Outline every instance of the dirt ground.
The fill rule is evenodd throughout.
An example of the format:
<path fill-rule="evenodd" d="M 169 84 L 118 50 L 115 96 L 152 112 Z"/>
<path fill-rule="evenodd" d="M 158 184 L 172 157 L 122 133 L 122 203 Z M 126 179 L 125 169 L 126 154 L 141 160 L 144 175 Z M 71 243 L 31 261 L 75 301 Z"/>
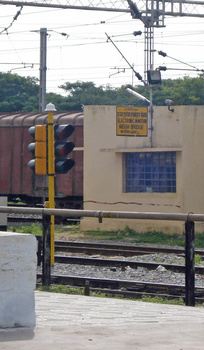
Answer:
<path fill-rule="evenodd" d="M 62 240 L 66 241 L 84 240 L 88 238 L 90 239 L 92 238 L 85 236 L 87 235 L 82 232 L 80 232 L 79 228 L 76 226 L 56 226 L 55 229 L 54 236 L 55 240 Z"/>

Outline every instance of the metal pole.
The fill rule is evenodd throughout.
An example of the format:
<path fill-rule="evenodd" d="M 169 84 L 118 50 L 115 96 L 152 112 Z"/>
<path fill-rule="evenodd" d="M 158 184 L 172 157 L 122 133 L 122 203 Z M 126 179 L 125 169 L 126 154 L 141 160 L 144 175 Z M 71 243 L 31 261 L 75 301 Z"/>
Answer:
<path fill-rule="evenodd" d="M 49 199 L 47 204 L 49 208 L 55 208 L 54 193 L 54 178 L 55 174 L 54 155 L 54 128 L 53 111 L 55 110 L 55 106 L 53 104 L 49 103 L 46 107 L 46 111 L 48 111 L 48 195 Z M 54 263 L 54 215 L 51 215 L 51 265 L 55 264 Z"/>
<path fill-rule="evenodd" d="M 154 69 L 154 29 L 149 22 L 148 25 L 145 25 L 144 30 L 145 34 L 144 53 L 144 74 L 146 83 L 148 83 L 148 81 L 147 72 Z M 149 86 L 150 96 L 149 116 L 148 125 L 148 134 L 150 142 L 150 147 L 152 147 L 152 140 L 153 120 L 153 88 L 150 84 Z"/>
<path fill-rule="evenodd" d="M 195 306 L 195 297 L 194 293 L 195 285 L 195 266 L 194 255 L 195 251 L 194 236 L 194 227 L 195 225 L 193 221 L 186 221 L 185 224 L 185 234 L 186 238 L 185 243 L 185 305 L 188 306 Z"/>
<path fill-rule="evenodd" d="M 45 108 L 46 88 L 46 72 L 47 68 L 46 64 L 47 48 L 47 29 L 45 28 L 41 28 L 40 31 L 40 79 L 39 98 L 39 111 L 42 112 L 43 112 Z"/>
<path fill-rule="evenodd" d="M 152 138 L 153 122 L 153 89 L 151 85 L 149 86 L 150 88 L 150 108 L 149 106 L 150 111 L 149 116 L 150 116 L 149 125 L 149 133 L 150 147 L 154 146 L 153 145 L 152 142 Z"/>
<path fill-rule="evenodd" d="M 66 217 L 91 217 L 99 219 L 131 219 L 154 220 L 161 220 L 180 221 L 184 221 L 182 222 L 189 221 L 204 222 L 204 214 L 184 213 L 171 213 L 149 212 L 139 212 L 113 211 L 91 210 L 65 209 L 40 208 L 8 207 L 0 206 L 0 213 L 19 213 L 37 215 L 56 215 Z"/>
<path fill-rule="evenodd" d="M 50 284 L 50 277 L 51 273 L 50 271 L 51 267 L 50 266 L 50 236 L 51 220 L 51 216 L 43 215 L 43 250 L 42 269 L 42 285 L 49 286 Z"/>

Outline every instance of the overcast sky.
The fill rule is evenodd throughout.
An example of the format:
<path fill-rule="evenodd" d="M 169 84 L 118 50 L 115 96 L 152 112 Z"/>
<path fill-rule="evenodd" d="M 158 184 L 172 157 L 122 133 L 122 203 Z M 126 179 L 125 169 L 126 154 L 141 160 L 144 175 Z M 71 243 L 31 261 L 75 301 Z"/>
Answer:
<path fill-rule="evenodd" d="M 48 33 L 47 44 L 47 91 L 63 94 L 63 90 L 58 87 L 66 82 L 87 81 L 93 81 L 96 86 L 109 84 L 113 88 L 119 87 L 124 84 L 131 84 L 136 85 L 140 84 L 125 61 L 110 41 L 107 41 L 106 33 L 110 36 L 120 50 L 137 72 L 144 76 L 144 25 L 141 21 L 132 19 L 131 14 L 78 10 L 70 10 L 24 7 L 16 20 L 12 21 L 20 8 L 15 6 L 0 5 L 0 33 L 0 71 L 16 73 L 23 76 L 31 76 L 39 78 L 40 38 L 40 28 L 47 28 Z M 164 65 L 168 68 L 176 68 L 180 70 L 168 70 L 162 73 L 162 78 L 176 78 L 184 76 L 198 76 L 197 72 L 187 71 L 190 67 L 174 60 L 179 60 L 200 69 L 204 69 L 204 19 L 195 18 L 167 17 L 165 21 L 166 28 L 155 28 L 154 33 L 155 48 L 154 61 L 154 68 Z M 134 37 L 132 32 L 141 30 L 143 32 L 141 36 Z M 169 57 L 164 57 L 157 55 L 159 50 L 166 52 Z M 59 33 L 67 33 L 67 38 Z M 33 68 L 29 67 L 33 64 Z"/>

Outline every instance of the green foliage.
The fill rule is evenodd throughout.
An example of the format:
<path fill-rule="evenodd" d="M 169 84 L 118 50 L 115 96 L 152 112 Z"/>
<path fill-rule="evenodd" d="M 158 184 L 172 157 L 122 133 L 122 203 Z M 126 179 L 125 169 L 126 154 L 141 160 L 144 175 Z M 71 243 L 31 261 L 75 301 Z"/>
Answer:
<path fill-rule="evenodd" d="M 166 234 L 162 232 L 158 231 L 151 231 L 139 233 L 127 226 L 123 229 L 125 230 L 109 231 L 100 231 L 92 232 L 90 231 L 84 232 L 84 236 L 88 236 L 94 238 L 103 239 L 116 240 L 131 239 L 133 242 L 138 243 L 161 244 L 169 245 L 172 246 L 176 245 L 180 246 L 184 246 L 185 244 L 185 238 L 183 235 L 174 233 L 172 234 Z"/>
<path fill-rule="evenodd" d="M 195 236 L 195 246 L 198 248 L 204 248 L 204 233 L 197 233 Z"/>
<path fill-rule="evenodd" d="M 183 236 L 182 235 L 173 233 L 174 234 L 166 234 L 162 232 L 154 231 L 148 231 L 150 232 L 145 232 L 137 235 L 137 236 L 134 241 L 134 242 L 141 243 L 160 244 L 166 244 L 172 246 L 176 245 L 183 246 L 184 246 L 185 242 L 185 240 Z"/>
<path fill-rule="evenodd" d="M 113 88 L 108 85 L 106 87 L 100 86 L 97 87 L 92 81 L 84 82 L 78 81 L 74 83 L 67 82 L 59 87 L 68 95 L 63 97 L 59 94 L 51 93 L 46 93 L 46 103 L 52 102 L 58 111 L 83 111 L 83 105 L 109 105 L 124 106 L 128 105 L 137 106 L 147 106 L 148 103 L 140 100 L 131 95 L 126 91 L 127 87 L 134 89 L 141 94 L 149 98 L 149 88 L 145 86 L 137 85 L 133 87 L 130 85 L 123 85 L 118 88 Z M 0 100 L 0 112 L 34 112 L 39 110 L 39 88 L 38 79 L 31 77 L 21 77 L 16 74 L 6 73 L 0 73 L 0 87 L 1 91 Z M 153 87 L 153 101 L 154 105 L 165 105 L 165 99 L 172 99 L 175 105 L 200 105 L 204 104 L 204 80 L 200 77 L 193 78 L 185 77 L 186 78 L 171 80 L 172 79 L 163 80 L 161 85 Z"/>
<path fill-rule="evenodd" d="M 194 259 L 195 257 L 195 264 L 199 265 L 203 265 L 203 259 L 201 255 L 197 254 L 196 253 Z"/>
<path fill-rule="evenodd" d="M 84 290 L 83 288 L 79 288 L 69 287 L 61 285 L 53 285 L 49 286 L 38 286 L 36 289 L 40 291 L 50 292 L 66 294 L 78 295 L 82 295 L 84 294 Z"/>
<path fill-rule="evenodd" d="M 65 236 L 67 232 L 74 237 L 76 235 L 80 234 L 85 240 L 87 237 L 92 239 L 117 240 L 132 239 L 130 240 L 136 243 L 142 243 L 157 244 L 175 246 L 185 246 L 185 235 L 177 234 L 176 233 L 168 234 L 164 233 L 160 231 L 150 231 L 139 233 L 128 226 L 126 226 L 123 230 L 105 231 L 92 231 L 80 232 L 80 224 L 75 225 L 70 225 L 65 227 L 62 225 L 55 225 L 55 234 L 62 234 L 62 232 Z M 20 226 L 18 227 L 8 226 L 8 230 L 10 231 L 22 233 L 30 233 L 36 235 L 42 235 L 42 227 L 40 223 L 37 223 L 26 226 Z M 204 248 L 204 233 L 197 233 L 195 236 L 195 248 Z M 201 263 L 202 259 L 199 255 L 195 255 L 196 263 Z"/>
<path fill-rule="evenodd" d="M 155 297 L 147 296 L 143 296 L 141 300 L 145 302 L 157 303 L 164 304 L 182 305 L 184 305 L 184 302 L 182 298 L 174 299 L 170 299 L 163 297 Z"/>
<path fill-rule="evenodd" d="M 155 105 L 163 105 L 166 98 L 173 100 L 174 105 L 200 105 L 204 104 L 204 80 L 200 77 L 192 78 L 187 77 L 183 78 L 172 80 L 171 79 L 163 80 L 162 85 L 157 87 L 153 93 L 153 100 Z"/>
<path fill-rule="evenodd" d="M 38 106 L 38 100 L 39 88 L 37 83 L 37 79 L 29 77 L 25 78 L 17 75 L 18 74 L 4 73 L 0 73 L 0 88 L 1 92 L 0 97 L 0 112 L 13 112 L 34 111 Z"/>
<path fill-rule="evenodd" d="M 97 88 L 93 82 L 86 82 L 86 83 L 78 81 L 78 82 L 72 84 L 67 82 L 60 87 L 68 93 L 67 103 L 74 109 L 82 110 L 82 105 L 127 105 L 146 106 L 148 102 L 141 101 L 126 92 L 127 87 L 134 89 L 141 94 L 149 98 L 149 88 L 145 86 L 138 86 L 124 85 L 119 88 L 112 89 L 108 85 L 105 89 L 101 86 Z M 153 90 L 153 103 L 156 105 L 165 105 L 166 98 L 174 100 L 174 105 L 200 105 L 204 104 L 204 80 L 200 77 L 192 78 L 186 77 L 173 80 L 171 79 L 163 80 L 161 85 L 155 86 Z"/>
<path fill-rule="evenodd" d="M 69 294 L 76 295 L 84 295 L 84 288 L 78 287 L 77 288 L 60 285 L 52 285 L 48 286 L 38 286 L 35 290 L 41 291 L 55 293 Z M 183 305 L 184 305 L 184 302 L 182 298 L 174 299 L 169 299 L 165 297 L 153 297 L 146 295 L 148 296 L 142 296 L 142 298 L 140 299 L 125 298 L 128 299 L 134 300 L 136 301 L 140 300 L 144 302 L 158 303 L 162 304 Z M 106 298 L 106 297 L 110 298 L 123 299 L 122 297 L 110 295 L 108 293 L 98 292 L 94 292 L 90 291 L 90 296 L 93 297 Z"/>
<path fill-rule="evenodd" d="M 178 246 L 185 247 L 185 235 L 175 233 L 167 234 L 160 231 L 151 231 L 139 233 L 127 226 L 123 230 L 107 231 L 87 231 L 83 233 L 85 238 L 87 236 L 90 238 L 98 239 L 115 240 L 131 239 L 133 242 L 138 243 L 156 244 L 161 245 Z M 204 233 L 197 233 L 195 236 L 195 248 L 204 248 Z"/>
<path fill-rule="evenodd" d="M 135 99 L 134 96 L 128 94 L 126 90 L 129 85 L 125 86 L 121 86 L 121 88 L 114 89 L 109 86 L 105 88 L 101 87 L 103 86 L 96 87 L 93 82 L 82 82 L 78 81 L 75 83 L 70 83 L 68 82 L 61 86 L 59 86 L 69 94 L 66 100 L 65 105 L 67 102 L 67 110 L 71 109 L 74 110 L 82 110 L 83 105 L 139 105 L 147 105 L 146 103 Z M 146 90 L 146 94 L 148 93 Z"/>
<path fill-rule="evenodd" d="M 9 226 L 8 229 L 10 231 L 21 233 L 32 234 L 39 236 L 43 235 L 42 234 L 42 226 L 39 224 L 30 224 L 32 225 L 25 226 L 15 227 Z"/>

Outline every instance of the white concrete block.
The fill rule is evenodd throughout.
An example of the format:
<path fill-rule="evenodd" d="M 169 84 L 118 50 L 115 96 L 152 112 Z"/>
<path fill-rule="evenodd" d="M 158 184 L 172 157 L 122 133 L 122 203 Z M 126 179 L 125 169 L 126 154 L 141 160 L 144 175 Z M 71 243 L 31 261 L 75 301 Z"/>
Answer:
<path fill-rule="evenodd" d="M 7 226 L 7 213 L 0 213 L 0 230 L 5 230 L 6 232 Z M 0 197 L 0 206 L 7 206 L 7 197 Z"/>
<path fill-rule="evenodd" d="M 0 301 L 1 299 L 0 308 L 0 327 L 34 327 L 36 323 L 34 296 L 34 291 L 36 284 L 36 261 L 37 241 L 34 235 L 26 234 L 4 232 L 0 232 Z"/>

